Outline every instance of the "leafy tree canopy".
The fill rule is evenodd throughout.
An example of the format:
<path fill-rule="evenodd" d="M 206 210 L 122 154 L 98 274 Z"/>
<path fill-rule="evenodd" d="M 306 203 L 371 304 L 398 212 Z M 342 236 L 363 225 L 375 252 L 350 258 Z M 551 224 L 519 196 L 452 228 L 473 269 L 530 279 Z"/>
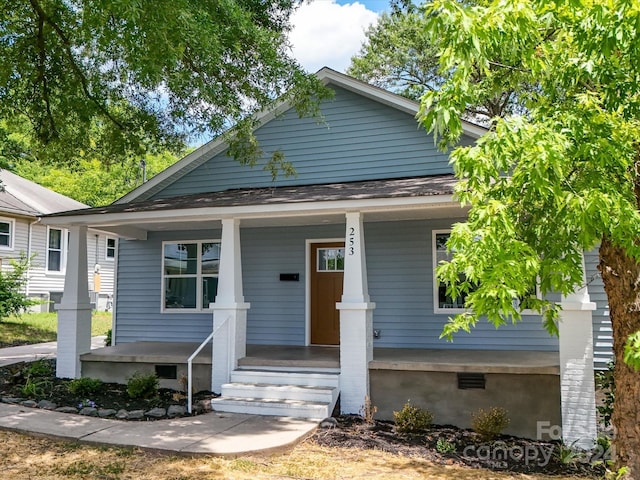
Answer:
<path fill-rule="evenodd" d="M 162 0 L 152 1 L 126 0 L 0 0 L 0 120 L 0 149 L 5 154 L 47 161 L 71 163 L 80 156 L 97 159 L 106 164 L 151 152 L 181 149 L 188 134 L 216 134 L 287 91 L 301 114 L 313 107 L 309 94 L 320 89 L 314 77 L 306 75 L 291 57 L 286 37 L 291 13 L 298 0 Z M 26 133 L 32 141 L 28 150 L 19 150 L 7 137 L 15 131 Z"/>
<path fill-rule="evenodd" d="M 455 252 L 452 261 L 439 267 L 438 276 L 448 283 L 452 296 L 465 295 L 469 312 L 451 319 L 444 332 L 447 337 L 459 330 L 469 330 L 484 313 L 495 326 L 520 319 L 521 313 L 513 299 L 525 296 L 537 279 L 543 294 L 558 292 L 565 294 L 583 286 L 582 251 L 599 247 L 599 268 L 608 298 L 614 345 L 616 394 L 613 421 L 616 428 L 617 465 L 628 464 L 632 478 L 640 478 L 640 434 L 637 421 L 640 416 L 640 374 L 633 369 L 640 367 L 640 262 L 640 42 L 640 3 L 630 0 L 497 1 L 466 7 L 453 0 L 436 0 L 426 5 L 427 32 L 442 45 L 439 68 L 448 75 L 440 90 L 427 92 L 422 98 L 421 122 L 446 143 L 455 143 L 462 131 L 460 118 L 467 108 L 483 101 L 483 92 L 474 86 L 477 75 L 504 77 L 512 89 L 524 81 L 536 88 L 519 90 L 527 115 L 495 118 L 491 131 L 471 147 L 457 148 L 450 157 L 459 182 L 455 192 L 462 203 L 472 205 L 467 222 L 455 226 L 448 245 Z M 552 302 L 534 300 L 529 305 L 545 313 L 547 329 L 555 332 L 557 308 Z"/>
<path fill-rule="evenodd" d="M 454 71 L 440 69 L 440 57 L 447 54 L 448 48 L 441 37 L 430 35 L 428 29 L 433 13 L 421 9 L 408 0 L 399 0 L 392 3 L 391 13 L 383 13 L 377 24 L 371 26 L 366 33 L 366 40 L 357 55 L 353 57 L 347 73 L 355 77 L 418 101 L 424 93 L 440 89 Z M 465 115 L 467 119 L 485 123 L 495 116 L 503 116 L 521 109 L 518 99 L 518 89 L 527 89 L 531 87 L 525 82 L 512 81 L 513 72 L 506 72 L 495 65 L 483 71 L 475 71 L 471 80 L 479 102 L 467 105 Z M 462 0 L 455 2 L 461 6 L 482 4 L 481 0 Z M 506 52 L 492 52 L 497 56 L 493 59 L 495 64 L 500 64 Z"/>
<path fill-rule="evenodd" d="M 103 206 L 111 203 L 143 183 L 143 172 L 140 160 L 135 159 L 107 166 L 96 159 L 82 159 L 72 168 L 63 166 L 47 164 L 43 165 L 37 163 L 25 161 L 18 163 L 12 171 L 23 177 L 59 193 L 91 206 Z M 146 170 L 146 178 L 149 179 L 164 170 L 177 161 L 177 157 L 170 153 L 166 152 L 157 154 L 146 154 L 143 158 Z"/>

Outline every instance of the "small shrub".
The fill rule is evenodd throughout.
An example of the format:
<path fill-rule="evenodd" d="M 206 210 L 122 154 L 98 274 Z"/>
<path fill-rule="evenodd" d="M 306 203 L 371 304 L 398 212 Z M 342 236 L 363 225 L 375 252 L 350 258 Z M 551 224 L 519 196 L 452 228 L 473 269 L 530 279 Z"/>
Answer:
<path fill-rule="evenodd" d="M 597 410 L 606 428 L 611 425 L 611 420 L 613 413 L 613 409 L 615 397 L 615 393 L 614 372 L 615 366 L 614 362 L 609 362 L 607 366 L 607 370 L 597 372 L 596 377 L 596 381 L 598 388 L 603 392 L 603 399 L 601 404 L 597 406 Z"/>
<path fill-rule="evenodd" d="M 22 395 L 29 398 L 37 398 L 46 396 L 48 390 L 50 390 L 53 384 L 52 384 L 51 380 L 44 378 L 28 377 L 25 382 L 25 383 L 20 389 Z"/>
<path fill-rule="evenodd" d="M 487 411 L 480 409 L 472 414 L 472 427 L 475 432 L 481 435 L 484 440 L 491 440 L 498 436 L 509 424 L 508 412 L 504 408 L 498 407 L 493 407 Z"/>
<path fill-rule="evenodd" d="M 574 464 L 583 458 L 583 453 L 574 447 L 575 441 L 573 445 L 568 445 L 561 443 L 558 445 L 558 449 L 555 455 L 558 461 L 563 464 L 566 465 Z"/>
<path fill-rule="evenodd" d="M 86 378 L 81 378 L 72 380 L 69 384 L 68 389 L 70 393 L 79 397 L 84 397 L 88 398 L 93 396 L 97 394 L 101 390 L 103 383 L 101 380 L 92 378 L 84 377 Z"/>
<path fill-rule="evenodd" d="M 112 329 L 110 329 L 106 331 L 105 346 L 111 346 L 112 344 Z"/>
<path fill-rule="evenodd" d="M 157 396 L 159 383 L 158 378 L 155 374 L 145 374 L 137 372 L 127 381 L 127 392 L 130 397 L 136 399 L 147 399 Z"/>
<path fill-rule="evenodd" d="M 431 412 L 411 404 L 408 400 L 400 411 L 393 411 L 394 419 L 397 431 L 401 433 L 414 433 L 424 431 L 429 429 L 433 421 L 433 416 Z"/>
<path fill-rule="evenodd" d="M 446 454 L 455 453 L 456 451 L 456 447 L 455 443 L 449 441 L 443 438 L 439 438 L 436 443 L 436 451 L 442 454 Z"/>
<path fill-rule="evenodd" d="M 28 378 L 35 378 L 49 377 L 53 376 L 54 372 L 52 364 L 47 360 L 42 359 L 33 362 L 24 367 L 23 375 Z"/>

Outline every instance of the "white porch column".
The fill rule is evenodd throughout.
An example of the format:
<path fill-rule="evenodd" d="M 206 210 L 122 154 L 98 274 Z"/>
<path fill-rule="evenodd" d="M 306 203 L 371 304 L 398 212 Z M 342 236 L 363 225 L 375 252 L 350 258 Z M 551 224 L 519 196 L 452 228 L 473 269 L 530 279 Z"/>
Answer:
<path fill-rule="evenodd" d="M 578 447 L 586 449 L 592 448 L 597 437 L 593 351 L 592 311 L 596 308 L 596 304 L 591 302 L 586 283 L 585 269 L 583 260 L 583 281 L 584 287 L 562 298 L 559 327 L 559 342 L 561 389 L 562 434 L 564 442 L 569 445 L 574 444 Z"/>
<path fill-rule="evenodd" d="M 370 302 L 368 292 L 363 220 L 361 212 L 348 212 L 346 216 L 344 279 L 342 301 L 336 305 L 340 312 L 340 381 L 341 409 L 343 413 L 359 413 L 369 393 L 369 363 L 373 358 L 373 323 L 372 319 L 375 303 Z"/>
<path fill-rule="evenodd" d="M 81 378 L 80 355 L 90 351 L 91 345 L 91 308 L 88 289 L 87 238 L 87 226 L 74 226 L 69 228 L 69 242 L 64 289 L 61 303 L 57 305 L 58 318 L 57 337 L 57 367 L 56 376 L 62 378 Z"/>
<path fill-rule="evenodd" d="M 247 311 L 250 307 L 250 303 L 245 303 L 243 294 L 240 231 L 240 221 L 236 219 L 223 219 L 222 224 L 222 231 L 218 288 L 215 302 L 209 306 L 214 310 L 213 319 L 213 327 L 216 332 L 213 339 L 212 366 L 212 391 L 220 393 L 222 384 L 229 382 L 231 371 L 237 367 L 238 360 L 246 355 L 246 325 Z"/>

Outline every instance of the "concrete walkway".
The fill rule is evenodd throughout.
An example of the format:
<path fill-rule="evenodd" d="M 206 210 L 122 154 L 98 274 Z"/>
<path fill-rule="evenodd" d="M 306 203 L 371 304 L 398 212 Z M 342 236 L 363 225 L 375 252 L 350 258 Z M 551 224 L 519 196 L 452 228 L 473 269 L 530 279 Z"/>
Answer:
<path fill-rule="evenodd" d="M 22 362 L 26 362 L 33 361 L 44 358 L 51 358 L 56 356 L 57 348 L 57 342 L 41 343 L 0 349 L 0 367 Z M 91 338 L 91 349 L 101 348 L 104 347 L 105 336 L 96 336 Z"/>
<path fill-rule="evenodd" d="M 91 444 L 142 448 L 148 450 L 169 453 L 223 455 L 235 455 L 272 452 L 292 446 L 313 433 L 319 422 L 296 418 L 212 412 L 198 416 L 171 420 L 145 421 L 138 422 L 113 420 L 62 413 L 0 402 L 0 429 L 8 430 Z M 0 349 L 0 367 L 20 362 L 55 357 L 57 346 L 56 342 Z M 92 349 L 104 347 L 104 337 L 92 337 Z"/>
<path fill-rule="evenodd" d="M 167 453 L 223 455 L 235 455 L 272 452 L 294 445 L 314 432 L 319 422 L 293 418 L 211 412 L 207 414 L 182 419 L 141 422 L 121 421 L 82 416 L 0 403 L 0 429 L 40 435 L 91 444 L 132 447 Z"/>

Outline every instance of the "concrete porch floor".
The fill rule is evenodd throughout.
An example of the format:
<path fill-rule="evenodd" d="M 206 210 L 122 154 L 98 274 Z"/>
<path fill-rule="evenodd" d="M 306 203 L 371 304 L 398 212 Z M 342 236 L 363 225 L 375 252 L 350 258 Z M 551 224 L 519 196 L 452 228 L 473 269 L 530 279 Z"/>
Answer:
<path fill-rule="evenodd" d="M 371 370 L 392 370 L 446 372 L 471 372 L 525 374 L 559 374 L 559 352 L 440 349 L 420 349 L 374 348 L 373 361 L 369 364 Z M 239 366 L 303 367 L 316 368 L 340 368 L 340 350 L 336 347 L 308 346 L 247 345 L 247 356 L 239 360 Z M 81 356 L 81 359 L 94 362 L 138 362 L 162 364 L 183 364 L 199 345 L 195 343 L 185 342 L 133 342 L 94 350 Z M 194 360 L 194 364 L 211 365 L 211 346 L 206 346 Z"/>

